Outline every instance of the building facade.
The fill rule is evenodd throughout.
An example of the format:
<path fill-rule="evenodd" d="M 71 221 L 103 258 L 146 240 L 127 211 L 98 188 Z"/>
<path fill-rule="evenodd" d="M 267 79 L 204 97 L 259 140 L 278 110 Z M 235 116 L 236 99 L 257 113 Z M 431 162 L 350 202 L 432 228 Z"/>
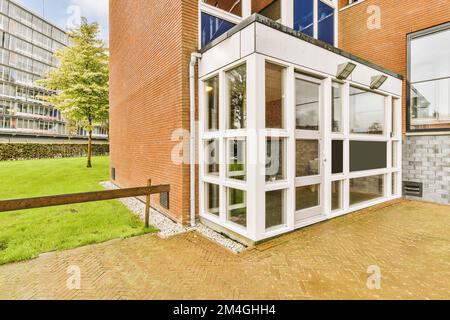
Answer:
<path fill-rule="evenodd" d="M 40 79 L 52 68 L 57 67 L 58 61 L 54 56 L 54 52 L 67 46 L 69 41 L 66 32 L 10 0 L 0 0 L 0 37 L 1 41 L 0 50 L 0 142 L 56 142 L 68 138 L 68 126 L 60 111 L 53 107 L 44 104 L 42 97 L 52 93 L 35 84 L 36 80 Z M 95 138 L 107 139 L 107 131 L 99 126 L 95 131 Z M 87 136 L 86 132 L 78 128 L 74 138 L 83 138 Z"/>
<path fill-rule="evenodd" d="M 324 0 L 264 0 L 220 1 L 175 0 L 137 1 L 114 0 L 110 2 L 111 97 L 111 179 L 121 187 L 143 185 L 150 177 L 155 184 L 171 184 L 171 194 L 153 200 L 152 206 L 184 225 L 193 219 L 192 214 L 206 224 L 244 242 L 255 243 L 309 225 L 390 200 L 401 197 L 402 175 L 401 161 L 402 145 L 401 115 L 402 95 L 402 76 L 337 48 L 339 41 L 339 2 Z M 192 118 L 197 120 L 195 137 L 189 133 Z M 197 145 L 193 154 L 189 143 L 193 137 Z M 194 162 L 195 179 L 190 179 Z"/>
<path fill-rule="evenodd" d="M 404 1 L 378 1 L 374 0 L 356 1 L 341 0 L 339 15 L 339 47 L 396 72 L 404 76 L 403 91 L 403 124 L 404 140 L 403 156 L 404 190 L 405 194 L 414 198 L 446 204 L 450 204 L 450 0 L 438 0 L 430 1 L 420 0 L 412 2 Z"/>

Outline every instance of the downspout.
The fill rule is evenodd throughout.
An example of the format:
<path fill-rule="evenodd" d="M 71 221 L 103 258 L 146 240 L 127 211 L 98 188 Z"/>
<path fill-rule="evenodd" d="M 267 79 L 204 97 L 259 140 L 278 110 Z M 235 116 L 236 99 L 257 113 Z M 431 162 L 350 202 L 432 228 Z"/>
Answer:
<path fill-rule="evenodd" d="M 196 97 L 195 92 L 196 88 L 195 83 L 195 67 L 199 59 L 203 56 L 197 52 L 192 52 L 191 57 L 189 68 L 190 88 L 190 215 L 191 225 L 193 228 L 196 224 L 196 167 L 195 169 L 196 161 L 196 127 L 195 123 L 196 105 Z"/>

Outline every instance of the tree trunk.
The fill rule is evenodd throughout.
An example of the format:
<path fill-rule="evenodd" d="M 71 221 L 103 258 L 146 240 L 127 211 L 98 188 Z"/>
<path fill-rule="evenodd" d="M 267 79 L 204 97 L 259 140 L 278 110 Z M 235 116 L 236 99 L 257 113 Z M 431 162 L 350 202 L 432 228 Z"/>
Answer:
<path fill-rule="evenodd" d="M 92 168 L 92 130 L 93 129 L 89 130 L 88 147 L 88 153 L 87 168 Z"/>

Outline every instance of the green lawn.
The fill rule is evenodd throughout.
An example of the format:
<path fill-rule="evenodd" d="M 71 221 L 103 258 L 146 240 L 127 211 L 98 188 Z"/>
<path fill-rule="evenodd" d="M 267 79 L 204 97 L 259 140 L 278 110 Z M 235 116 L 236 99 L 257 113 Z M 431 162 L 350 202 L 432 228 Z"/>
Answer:
<path fill-rule="evenodd" d="M 33 258 L 42 253 L 72 248 L 118 238 L 124 238 L 157 231 L 153 228 L 146 229 L 141 221 L 131 213 L 117 200 L 48 208 L 28 210 L 18 212 L 0 213 L 0 264 L 14 262 Z M 0 162 L 0 200 L 102 190 L 99 182 L 108 180 L 109 164 L 109 157 L 97 157 L 92 160 L 94 168 L 90 169 L 85 168 L 86 158 L 80 158 L 23 161 L 13 162 Z"/>

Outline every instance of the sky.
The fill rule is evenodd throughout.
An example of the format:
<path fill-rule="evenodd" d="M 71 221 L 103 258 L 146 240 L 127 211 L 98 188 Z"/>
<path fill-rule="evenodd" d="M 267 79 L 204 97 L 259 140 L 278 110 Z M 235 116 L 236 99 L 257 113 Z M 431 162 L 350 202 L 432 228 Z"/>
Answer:
<path fill-rule="evenodd" d="M 100 37 L 108 44 L 109 21 L 108 20 L 108 0 L 14 0 L 18 3 L 35 13 L 41 16 L 60 27 L 66 29 L 73 26 L 78 21 L 80 16 L 88 18 L 89 22 L 98 22 L 100 26 Z"/>

